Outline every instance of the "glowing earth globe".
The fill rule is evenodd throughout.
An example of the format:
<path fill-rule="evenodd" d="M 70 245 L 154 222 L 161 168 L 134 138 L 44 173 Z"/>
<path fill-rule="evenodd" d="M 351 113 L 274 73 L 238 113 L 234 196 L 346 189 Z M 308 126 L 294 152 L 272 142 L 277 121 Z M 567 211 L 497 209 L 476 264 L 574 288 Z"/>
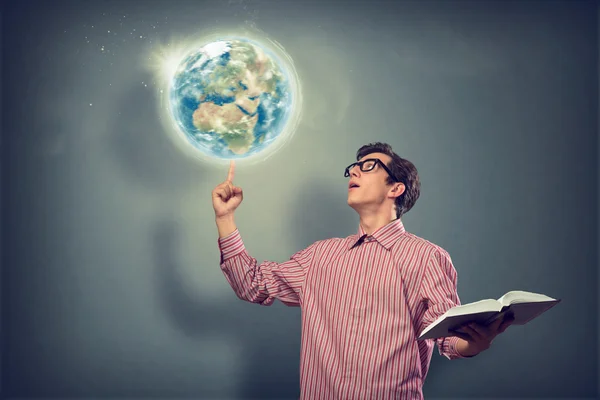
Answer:
<path fill-rule="evenodd" d="M 172 116 L 178 129 L 189 143 L 206 155 L 223 159 L 244 158 L 265 150 L 282 134 L 293 112 L 294 100 L 293 80 L 283 64 L 272 51 L 254 41 L 242 38 L 209 42 L 199 49 L 188 53 L 181 61 L 171 80 L 168 100 Z"/>

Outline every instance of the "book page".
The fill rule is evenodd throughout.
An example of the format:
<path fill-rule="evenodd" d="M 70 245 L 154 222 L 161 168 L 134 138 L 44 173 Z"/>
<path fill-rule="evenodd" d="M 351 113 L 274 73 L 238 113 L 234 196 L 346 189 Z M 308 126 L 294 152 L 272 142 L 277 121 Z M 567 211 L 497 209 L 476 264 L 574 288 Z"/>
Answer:
<path fill-rule="evenodd" d="M 538 302 L 543 302 L 554 301 L 556 300 L 545 295 L 524 291 L 515 290 L 508 292 L 497 300 L 504 306 L 508 306 L 512 304 L 526 303 L 531 302 L 533 303 Z"/>
<path fill-rule="evenodd" d="M 497 300 L 489 299 L 479 301 L 456 306 L 448 310 L 445 314 L 447 316 L 453 316 L 469 314 L 473 314 L 485 312 L 496 312 L 501 310 L 502 306 Z"/>

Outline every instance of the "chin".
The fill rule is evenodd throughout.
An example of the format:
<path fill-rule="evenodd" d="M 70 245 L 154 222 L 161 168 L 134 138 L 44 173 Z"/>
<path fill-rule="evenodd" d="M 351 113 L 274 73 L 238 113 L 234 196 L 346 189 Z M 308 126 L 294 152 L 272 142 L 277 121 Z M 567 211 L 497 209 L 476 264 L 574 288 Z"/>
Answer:
<path fill-rule="evenodd" d="M 358 205 L 356 201 L 351 199 L 350 200 L 350 196 L 349 198 L 348 196 L 347 203 L 351 208 L 356 209 L 357 204 Z"/>

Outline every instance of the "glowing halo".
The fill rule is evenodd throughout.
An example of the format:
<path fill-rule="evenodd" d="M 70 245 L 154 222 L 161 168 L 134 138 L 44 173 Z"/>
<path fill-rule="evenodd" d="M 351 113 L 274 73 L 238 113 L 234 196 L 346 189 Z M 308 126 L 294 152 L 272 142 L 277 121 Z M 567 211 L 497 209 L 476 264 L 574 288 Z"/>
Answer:
<path fill-rule="evenodd" d="M 175 41 L 176 45 L 170 44 L 161 46 L 154 52 L 151 66 L 155 73 L 158 85 L 159 111 L 164 128 L 177 147 L 185 154 L 196 160 L 202 161 L 213 165 L 228 165 L 230 159 L 235 159 L 236 163 L 253 164 L 267 159 L 284 146 L 293 136 L 298 126 L 302 113 L 302 95 L 300 81 L 291 57 L 278 42 L 269 38 L 262 34 L 246 32 L 235 34 L 230 33 L 226 34 L 213 32 L 209 34 L 204 34 L 198 39 L 191 41 Z M 241 155 L 240 157 L 222 158 L 206 153 L 195 145 L 183 130 L 179 127 L 171 109 L 170 95 L 172 80 L 179 65 L 190 54 L 198 51 L 210 42 L 240 40 L 248 42 L 260 48 L 279 65 L 289 85 L 291 93 L 290 113 L 286 118 L 279 133 L 270 144 L 260 151 L 248 156 Z"/>

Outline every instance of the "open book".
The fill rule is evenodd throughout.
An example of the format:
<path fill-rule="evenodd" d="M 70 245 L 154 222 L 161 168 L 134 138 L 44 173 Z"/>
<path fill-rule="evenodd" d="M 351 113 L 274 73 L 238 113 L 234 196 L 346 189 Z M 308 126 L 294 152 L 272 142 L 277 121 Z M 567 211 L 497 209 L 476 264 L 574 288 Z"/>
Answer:
<path fill-rule="evenodd" d="M 452 330 L 462 331 L 458 327 L 466 323 L 475 322 L 485 325 L 489 324 L 508 313 L 512 314 L 515 318 L 512 324 L 523 325 L 530 321 L 554 306 L 562 300 L 554 299 L 545 295 L 523 291 L 510 291 L 497 300 L 487 299 L 454 307 L 449 310 L 424 329 L 418 338 L 419 340 L 453 336 Z"/>

